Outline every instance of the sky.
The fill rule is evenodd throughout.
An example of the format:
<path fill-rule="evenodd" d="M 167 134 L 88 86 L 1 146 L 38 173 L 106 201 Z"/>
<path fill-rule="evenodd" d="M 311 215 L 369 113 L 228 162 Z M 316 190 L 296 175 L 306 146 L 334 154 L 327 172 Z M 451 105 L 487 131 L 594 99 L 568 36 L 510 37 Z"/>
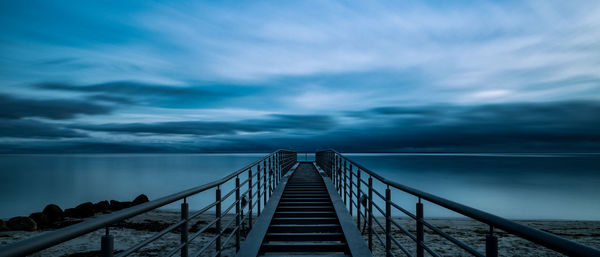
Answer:
<path fill-rule="evenodd" d="M 510 1 L 0 1 L 0 153 L 227 152 L 265 152 L 281 148 L 309 151 L 331 148 L 346 152 L 600 152 L 600 1 Z"/>

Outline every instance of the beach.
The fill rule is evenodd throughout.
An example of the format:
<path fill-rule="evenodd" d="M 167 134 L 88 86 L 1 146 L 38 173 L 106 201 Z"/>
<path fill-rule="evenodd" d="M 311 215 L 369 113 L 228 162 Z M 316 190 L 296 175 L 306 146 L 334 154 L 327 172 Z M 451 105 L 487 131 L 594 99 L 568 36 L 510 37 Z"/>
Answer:
<path fill-rule="evenodd" d="M 152 236 L 157 232 L 179 220 L 179 212 L 156 210 L 129 219 L 110 228 L 110 232 L 115 238 L 115 252 L 120 252 Z M 518 220 L 517 222 L 593 247 L 600 248 L 600 221 L 531 220 Z M 427 221 L 436 226 L 445 232 L 481 252 L 485 252 L 485 236 L 488 232 L 488 226 L 475 221 L 466 219 L 428 219 Z M 99 256 L 100 240 L 105 231 L 101 229 L 31 255 L 36 256 L 77 257 Z M 511 235 L 499 230 L 494 231 L 498 237 L 499 256 L 563 256 L 547 249 Z M 162 256 L 168 253 L 179 244 L 179 231 L 174 231 L 165 235 L 130 256 Z M 425 233 L 425 243 L 441 256 L 470 256 L 466 252 L 426 228 Z M 0 245 L 4 246 L 17 241 L 44 233 L 51 230 L 42 230 L 33 232 L 19 231 L 6 231 L 0 232 Z M 212 240 L 215 234 L 212 228 L 197 237 L 190 245 L 190 253 L 196 253 Z M 212 214 L 201 215 L 190 222 L 190 236 L 214 219 Z M 414 242 L 392 224 L 394 237 L 411 252 L 414 251 Z M 411 233 L 415 233 L 414 221 L 401 218 L 394 218 L 397 222 Z M 223 256 L 235 256 L 235 236 L 224 247 Z M 374 256 L 385 256 L 382 248 L 374 235 L 373 240 Z M 215 252 L 214 245 L 208 247 L 206 251 L 202 256 L 213 256 Z M 394 256 L 405 256 L 399 248 L 393 247 Z M 232 216 L 227 216 L 222 222 L 224 227 L 231 220 Z M 226 230 L 223 241 L 227 239 L 229 231 Z M 383 218 L 378 218 L 381 224 L 385 224 Z M 363 233 L 364 240 L 368 239 L 367 234 Z M 386 240 L 382 234 L 381 239 Z"/>

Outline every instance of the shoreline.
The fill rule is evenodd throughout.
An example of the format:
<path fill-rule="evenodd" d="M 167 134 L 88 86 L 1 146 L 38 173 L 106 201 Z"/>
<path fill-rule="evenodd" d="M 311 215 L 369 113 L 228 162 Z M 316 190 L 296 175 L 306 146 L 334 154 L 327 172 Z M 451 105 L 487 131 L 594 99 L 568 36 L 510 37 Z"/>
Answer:
<path fill-rule="evenodd" d="M 122 251 L 148 238 L 167 226 L 179 221 L 179 212 L 167 210 L 155 210 L 148 213 L 142 214 L 111 226 L 110 232 L 115 238 L 115 251 Z M 513 220 L 522 224 L 536 228 L 591 247 L 600 248 L 600 221 L 554 220 Z M 479 251 L 485 252 L 485 236 L 488 232 L 488 225 L 466 218 L 428 218 L 427 221 Z M 100 239 L 104 232 L 103 228 L 37 253 L 30 256 L 45 256 L 74 257 L 97 256 L 100 245 Z M 499 242 L 499 256 L 563 256 L 547 249 L 499 230 L 494 230 Z M 179 244 L 179 233 L 175 231 L 166 234 L 131 256 L 160 256 L 165 254 L 172 248 Z M 426 228 L 425 233 L 425 243 L 438 253 L 444 256 L 463 256 L 465 252 Z M 0 246 L 5 246 L 11 243 L 47 232 L 54 229 L 45 229 L 31 232 L 23 231 L 0 231 Z M 190 244 L 190 252 L 194 253 L 200 249 L 216 235 L 214 229 L 208 229 Z M 190 235 L 210 222 L 214 217 L 210 214 L 204 214 L 190 221 Z M 410 251 L 414 251 L 414 242 L 392 224 L 392 233 L 397 240 Z M 411 219 L 394 217 L 393 219 L 411 233 L 415 232 L 415 222 Z M 233 256 L 235 252 L 234 237 L 224 248 L 223 256 Z M 383 249 L 374 236 L 374 248 L 373 252 L 375 256 L 383 255 Z M 394 246 L 393 251 L 396 256 L 403 256 L 401 250 Z M 228 214 L 223 221 L 224 226 L 233 216 Z M 214 254 L 214 247 L 208 247 L 207 255 Z M 377 217 L 379 221 L 383 222 L 385 218 Z M 367 241 L 367 235 L 363 233 L 363 238 Z M 378 226 L 374 224 L 375 229 L 379 230 Z M 222 238 L 227 238 L 228 232 Z"/>

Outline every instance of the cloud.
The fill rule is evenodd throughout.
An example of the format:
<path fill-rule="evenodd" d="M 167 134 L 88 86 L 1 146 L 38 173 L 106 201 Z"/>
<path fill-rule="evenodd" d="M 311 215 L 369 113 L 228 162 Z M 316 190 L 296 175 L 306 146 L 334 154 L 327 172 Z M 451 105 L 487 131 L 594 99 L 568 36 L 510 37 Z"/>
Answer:
<path fill-rule="evenodd" d="M 0 137 L 5 139 L 10 138 L 25 138 L 48 139 L 78 138 L 87 137 L 87 135 L 68 128 L 64 128 L 62 124 L 49 123 L 31 120 L 0 119 Z"/>
<path fill-rule="evenodd" d="M 249 86 L 218 85 L 190 86 L 156 85 L 129 81 L 116 81 L 104 83 L 85 85 L 75 85 L 64 83 L 53 83 L 49 82 L 36 84 L 35 88 L 58 91 L 75 92 L 90 94 L 95 94 L 90 97 L 97 100 L 106 101 L 124 104 L 137 104 L 164 107 L 172 107 L 176 108 L 185 107 L 201 107 L 210 106 L 216 103 L 253 93 L 253 88 Z"/>
<path fill-rule="evenodd" d="M 332 117 L 320 115 L 271 115 L 262 119 L 252 119 L 228 122 L 216 121 L 194 121 L 172 122 L 140 123 L 120 123 L 93 125 L 74 125 L 73 128 L 91 131 L 113 132 L 124 133 L 132 133 L 136 134 L 140 133 L 161 134 L 176 135 L 174 134 L 203 136 L 226 135 L 245 133 L 279 132 L 288 130 L 293 131 L 325 131 L 334 128 L 337 122 Z"/>
<path fill-rule="evenodd" d="M 71 119 L 81 114 L 92 115 L 108 114 L 113 110 L 109 107 L 78 100 L 64 99 L 53 99 L 49 100 L 29 99 L 21 98 L 10 95 L 0 94 L 0 118 L 11 119 L 17 119 L 27 117 L 37 117 L 60 120 Z"/>

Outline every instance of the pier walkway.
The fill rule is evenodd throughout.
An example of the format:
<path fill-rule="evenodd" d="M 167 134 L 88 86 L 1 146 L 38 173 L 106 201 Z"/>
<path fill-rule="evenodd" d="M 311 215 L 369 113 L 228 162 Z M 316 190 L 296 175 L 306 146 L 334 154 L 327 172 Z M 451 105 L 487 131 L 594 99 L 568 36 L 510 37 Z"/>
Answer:
<path fill-rule="evenodd" d="M 43 250 L 100 229 L 104 234 L 98 239 L 99 255 L 105 257 L 144 256 L 139 250 L 150 248 L 157 256 L 235 256 L 244 257 L 267 256 L 395 256 L 399 254 L 410 257 L 441 256 L 436 250 L 442 247 L 456 247 L 469 256 L 498 257 L 498 231 L 530 241 L 537 247 L 545 248 L 553 254 L 559 253 L 570 256 L 600 256 L 600 250 L 565 239 L 553 234 L 532 228 L 456 202 L 391 181 L 383 177 L 334 150 L 315 152 L 315 162 L 298 162 L 296 152 L 285 150 L 277 150 L 221 179 L 125 209 L 86 220 L 80 223 L 44 233 L 0 248 L 0 257 L 12 257 L 25 256 L 36 253 L 40 256 L 46 256 Z M 176 203 L 180 204 L 181 219 L 158 232 L 140 238 L 136 245 L 125 247 L 118 243 L 123 239 L 111 233 L 111 227 L 130 218 L 162 207 L 171 206 Z M 424 204 L 444 209 L 474 220 L 490 228 L 486 234 L 474 231 L 475 236 L 481 236 L 480 244 L 469 244 L 429 222 L 425 212 Z M 178 234 L 178 241 L 158 246 L 152 242 L 168 234 Z M 403 206 L 398 199 L 414 198 L 414 213 L 412 207 Z M 208 221 L 198 219 L 205 216 L 215 217 Z M 193 197 L 204 201 L 188 201 Z M 407 228 L 407 220 L 413 223 Z"/>

